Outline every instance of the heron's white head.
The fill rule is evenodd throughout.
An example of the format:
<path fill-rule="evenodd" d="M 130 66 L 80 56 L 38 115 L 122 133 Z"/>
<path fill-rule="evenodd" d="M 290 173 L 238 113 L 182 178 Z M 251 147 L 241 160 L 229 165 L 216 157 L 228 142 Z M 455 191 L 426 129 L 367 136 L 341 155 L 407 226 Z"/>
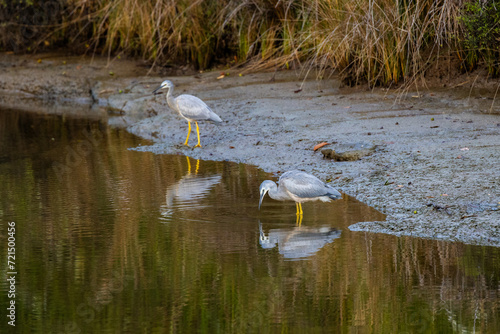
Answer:
<path fill-rule="evenodd" d="M 259 207 L 259 211 L 263 200 L 263 199 L 268 191 L 272 189 L 277 187 L 275 182 L 274 182 L 270 180 L 266 180 L 262 182 L 259 189 L 260 189 L 260 194 Z"/>
<path fill-rule="evenodd" d="M 154 95 L 158 90 L 165 89 L 172 89 L 174 86 L 172 82 L 168 80 L 166 80 L 162 82 L 161 85 L 156 88 L 153 92 Z"/>

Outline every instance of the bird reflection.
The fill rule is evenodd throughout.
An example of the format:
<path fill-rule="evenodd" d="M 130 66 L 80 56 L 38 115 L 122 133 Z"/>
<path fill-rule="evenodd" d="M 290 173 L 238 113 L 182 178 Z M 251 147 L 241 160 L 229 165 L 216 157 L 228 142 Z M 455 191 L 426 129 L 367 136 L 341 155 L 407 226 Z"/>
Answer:
<path fill-rule="evenodd" d="M 167 218 L 171 216 L 175 209 L 184 210 L 191 210 L 203 208 L 204 206 L 200 205 L 200 201 L 205 197 L 216 184 L 220 183 L 222 176 L 218 174 L 207 176 L 202 176 L 198 175 L 200 160 L 196 159 L 196 165 L 194 174 L 191 171 L 191 164 L 188 156 L 187 158 L 188 166 L 188 173 L 178 181 L 167 188 L 166 195 L 166 204 L 161 206 L 161 213 L 164 218 Z"/>
<path fill-rule="evenodd" d="M 291 228 L 275 229 L 271 229 L 267 235 L 264 233 L 261 222 L 259 220 L 259 227 L 260 235 L 259 242 L 262 248 L 267 249 L 274 248 L 277 244 L 279 252 L 287 259 L 302 259 L 312 256 L 318 252 L 322 247 L 340 237 L 341 231 L 330 226 L 314 227 L 298 226 Z"/>

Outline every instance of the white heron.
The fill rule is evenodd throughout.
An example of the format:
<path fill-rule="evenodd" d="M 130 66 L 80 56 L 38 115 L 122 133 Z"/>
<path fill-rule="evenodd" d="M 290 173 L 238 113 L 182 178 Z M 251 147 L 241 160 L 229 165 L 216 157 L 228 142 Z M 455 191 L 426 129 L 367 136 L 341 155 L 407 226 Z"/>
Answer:
<path fill-rule="evenodd" d="M 259 211 L 264 197 L 268 193 L 271 198 L 282 201 L 289 200 L 295 201 L 297 210 L 297 215 L 302 217 L 303 213 L 301 202 L 320 200 L 324 202 L 328 202 L 332 200 L 340 199 L 341 195 L 338 191 L 329 185 L 323 182 L 316 177 L 307 173 L 296 170 L 283 173 L 278 181 L 279 187 L 277 185 L 274 181 L 268 180 L 262 182 L 260 186 L 260 190 Z"/>
<path fill-rule="evenodd" d="M 218 123 L 222 122 L 221 118 L 216 114 L 200 99 L 192 95 L 184 94 L 174 97 L 173 95 L 174 85 L 170 80 L 165 80 L 153 92 L 154 95 L 158 90 L 164 89 L 168 89 L 166 96 L 167 102 L 170 108 L 176 111 L 184 118 L 188 121 L 189 129 L 184 145 L 189 146 L 188 142 L 191 131 L 191 122 L 195 122 L 197 131 L 198 141 L 197 145 L 194 147 L 201 147 L 198 121 L 212 121 Z"/>

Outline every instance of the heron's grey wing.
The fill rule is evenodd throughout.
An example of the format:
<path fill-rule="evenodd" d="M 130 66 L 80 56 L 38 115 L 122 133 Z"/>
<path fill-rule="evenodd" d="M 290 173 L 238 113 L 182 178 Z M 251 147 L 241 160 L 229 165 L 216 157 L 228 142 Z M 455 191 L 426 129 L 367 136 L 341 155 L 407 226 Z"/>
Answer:
<path fill-rule="evenodd" d="M 300 171 L 290 171 L 285 173 L 280 177 L 279 181 L 280 187 L 284 187 L 288 191 L 298 197 L 303 198 L 312 198 L 322 196 L 327 196 L 332 188 L 314 176 Z"/>
<path fill-rule="evenodd" d="M 196 121 L 207 120 L 211 120 L 217 122 L 223 121 L 200 99 L 194 96 L 185 94 L 177 97 L 175 101 L 179 110 L 183 116 L 189 119 Z"/>

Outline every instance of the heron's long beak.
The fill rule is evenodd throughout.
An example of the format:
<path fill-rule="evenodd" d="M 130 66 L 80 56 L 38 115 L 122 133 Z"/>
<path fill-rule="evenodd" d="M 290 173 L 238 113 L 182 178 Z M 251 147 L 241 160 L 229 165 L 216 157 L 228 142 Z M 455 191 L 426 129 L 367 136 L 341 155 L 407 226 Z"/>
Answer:
<path fill-rule="evenodd" d="M 158 91 L 163 87 L 161 85 L 159 86 L 151 93 L 156 94 L 157 92 Z"/>
<path fill-rule="evenodd" d="M 260 209 L 261 205 L 264 197 L 265 197 L 266 192 L 263 192 L 260 197 L 259 203 L 259 207 L 258 207 L 260 211 Z"/>

